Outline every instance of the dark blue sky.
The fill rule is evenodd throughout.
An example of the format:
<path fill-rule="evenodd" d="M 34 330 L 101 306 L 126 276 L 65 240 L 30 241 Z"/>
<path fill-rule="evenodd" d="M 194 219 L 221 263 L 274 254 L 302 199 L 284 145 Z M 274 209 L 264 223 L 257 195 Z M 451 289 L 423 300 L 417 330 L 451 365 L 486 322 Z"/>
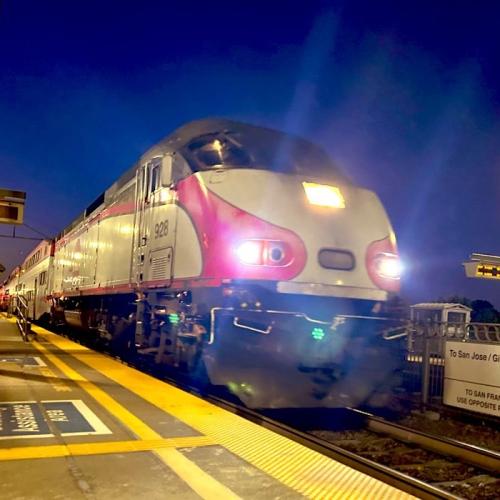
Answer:
<path fill-rule="evenodd" d="M 44 232 L 54 235 L 102 191 L 148 147 L 187 120 L 216 115 L 267 125 L 308 136 L 323 145 L 352 180 L 378 192 L 395 226 L 401 252 L 408 266 L 402 294 L 412 302 L 456 294 L 488 299 L 500 308 L 500 283 L 466 279 L 461 264 L 472 251 L 500 254 L 500 3 L 493 1 L 461 2 L 264 2 L 242 2 L 54 1 L 3 0 L 0 9 L 0 186 L 28 191 L 26 222 Z M 11 268 L 29 248 L 29 244 L 0 238 L 0 262 Z"/>

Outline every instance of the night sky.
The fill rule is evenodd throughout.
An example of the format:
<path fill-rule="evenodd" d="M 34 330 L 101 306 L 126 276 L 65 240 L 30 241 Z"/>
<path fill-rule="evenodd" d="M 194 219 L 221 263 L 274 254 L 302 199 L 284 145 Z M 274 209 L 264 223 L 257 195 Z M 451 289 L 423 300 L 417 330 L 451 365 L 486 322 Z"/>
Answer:
<path fill-rule="evenodd" d="M 466 279 L 461 264 L 473 252 L 500 254 L 500 1 L 385 2 L 381 1 L 308 2 L 243 2 L 53 1 L 4 0 L 0 5 L 0 186 L 27 191 L 26 223 L 51 236 L 68 224 L 148 148 L 184 122 L 207 116 L 222 116 L 270 126 L 309 137 L 324 146 L 351 180 L 377 192 L 391 217 L 407 267 L 402 295 L 411 302 L 431 300 L 456 294 L 487 299 L 500 309 L 500 282 Z M 0 238 L 0 261 L 10 270 L 34 244 Z M 2 225 L 0 232 L 7 233 L 11 227 Z M 19 233 L 36 236 L 23 228 Z"/>

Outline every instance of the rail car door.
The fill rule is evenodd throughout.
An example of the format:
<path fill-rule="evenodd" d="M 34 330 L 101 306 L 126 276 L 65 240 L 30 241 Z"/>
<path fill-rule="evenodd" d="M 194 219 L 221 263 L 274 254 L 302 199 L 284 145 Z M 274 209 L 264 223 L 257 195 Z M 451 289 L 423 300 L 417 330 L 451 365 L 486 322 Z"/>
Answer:
<path fill-rule="evenodd" d="M 136 244 L 134 260 L 135 264 L 135 281 L 147 287 L 159 287 L 170 286 L 172 279 L 176 221 L 176 209 L 174 193 L 171 187 L 172 164 L 170 156 L 156 158 L 144 165 L 137 172 L 136 220 Z"/>

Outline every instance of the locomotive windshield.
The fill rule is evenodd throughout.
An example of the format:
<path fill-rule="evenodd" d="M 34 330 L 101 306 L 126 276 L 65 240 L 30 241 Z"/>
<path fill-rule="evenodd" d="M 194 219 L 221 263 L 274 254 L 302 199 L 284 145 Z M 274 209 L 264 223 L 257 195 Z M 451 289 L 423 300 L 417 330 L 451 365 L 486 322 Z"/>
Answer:
<path fill-rule="evenodd" d="M 193 140 L 186 145 L 183 152 L 193 171 L 208 170 L 215 168 L 250 168 L 270 170 L 282 173 L 304 175 L 324 178 L 339 177 L 339 172 L 325 152 L 319 147 L 305 140 L 266 129 L 258 129 L 250 132 L 228 132 L 202 135 Z"/>

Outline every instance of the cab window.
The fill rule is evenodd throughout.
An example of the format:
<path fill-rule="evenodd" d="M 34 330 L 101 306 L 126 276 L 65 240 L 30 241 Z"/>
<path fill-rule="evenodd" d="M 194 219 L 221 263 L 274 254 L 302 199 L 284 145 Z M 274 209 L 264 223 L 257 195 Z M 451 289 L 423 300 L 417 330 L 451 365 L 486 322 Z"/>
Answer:
<path fill-rule="evenodd" d="M 158 164 L 152 167 L 151 180 L 150 192 L 152 193 L 156 191 L 160 186 L 161 178 L 161 173 L 160 169 L 162 165 Z"/>

